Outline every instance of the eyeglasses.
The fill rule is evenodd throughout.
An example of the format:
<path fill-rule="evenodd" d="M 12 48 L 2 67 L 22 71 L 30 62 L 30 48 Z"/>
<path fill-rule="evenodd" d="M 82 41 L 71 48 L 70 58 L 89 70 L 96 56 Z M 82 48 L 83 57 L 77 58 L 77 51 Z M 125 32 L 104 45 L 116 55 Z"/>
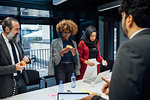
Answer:
<path fill-rule="evenodd" d="M 63 32 L 63 34 L 72 34 L 69 32 Z"/>

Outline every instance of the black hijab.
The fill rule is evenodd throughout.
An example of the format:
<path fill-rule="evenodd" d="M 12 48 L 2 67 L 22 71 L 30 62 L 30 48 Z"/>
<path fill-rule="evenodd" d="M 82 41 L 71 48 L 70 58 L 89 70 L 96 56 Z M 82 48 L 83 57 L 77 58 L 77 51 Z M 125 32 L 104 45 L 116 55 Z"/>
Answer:
<path fill-rule="evenodd" d="M 90 39 L 90 34 L 91 36 L 92 32 L 96 32 L 96 30 L 94 26 L 89 26 L 87 27 L 85 32 L 81 38 L 81 40 L 83 40 L 88 47 L 91 48 L 97 48 L 97 46 L 98 40 L 96 39 L 92 42 Z"/>

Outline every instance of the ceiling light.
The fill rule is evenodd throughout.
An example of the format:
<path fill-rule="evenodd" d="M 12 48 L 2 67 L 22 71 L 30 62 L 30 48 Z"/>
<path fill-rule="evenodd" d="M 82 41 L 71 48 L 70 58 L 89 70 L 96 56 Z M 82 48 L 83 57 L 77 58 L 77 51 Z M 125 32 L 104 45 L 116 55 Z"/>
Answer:
<path fill-rule="evenodd" d="M 58 5 L 68 0 L 53 0 L 53 5 Z"/>

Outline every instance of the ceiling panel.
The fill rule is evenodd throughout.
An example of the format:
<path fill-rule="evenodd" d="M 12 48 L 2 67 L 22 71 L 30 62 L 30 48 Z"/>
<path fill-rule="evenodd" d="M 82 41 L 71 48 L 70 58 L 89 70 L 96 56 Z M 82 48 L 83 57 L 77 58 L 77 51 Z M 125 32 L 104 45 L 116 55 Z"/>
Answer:
<path fill-rule="evenodd" d="M 80 12 L 78 13 L 85 12 L 91 12 L 96 13 L 97 11 L 97 7 L 104 4 L 114 1 L 115 0 L 69 0 L 67 1 L 66 1 L 63 3 L 56 6 L 54 6 L 54 9 L 58 11 L 62 11 L 73 12 Z"/>

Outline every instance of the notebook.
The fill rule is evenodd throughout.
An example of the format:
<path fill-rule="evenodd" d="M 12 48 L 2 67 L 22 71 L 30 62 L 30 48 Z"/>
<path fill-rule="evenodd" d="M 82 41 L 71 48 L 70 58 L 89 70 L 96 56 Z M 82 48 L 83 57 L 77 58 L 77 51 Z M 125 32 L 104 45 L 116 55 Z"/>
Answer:
<path fill-rule="evenodd" d="M 82 81 L 89 84 L 91 84 L 91 82 L 94 82 L 96 84 L 103 81 L 101 78 L 102 77 L 107 78 L 109 75 L 110 70 L 100 73 L 95 77 L 89 78 Z"/>
<path fill-rule="evenodd" d="M 77 100 L 85 97 L 89 95 L 89 93 L 81 93 L 83 92 L 79 93 L 75 93 L 71 92 L 72 93 L 68 92 L 70 93 L 64 92 L 60 93 L 58 93 L 57 98 L 57 100 Z"/>

